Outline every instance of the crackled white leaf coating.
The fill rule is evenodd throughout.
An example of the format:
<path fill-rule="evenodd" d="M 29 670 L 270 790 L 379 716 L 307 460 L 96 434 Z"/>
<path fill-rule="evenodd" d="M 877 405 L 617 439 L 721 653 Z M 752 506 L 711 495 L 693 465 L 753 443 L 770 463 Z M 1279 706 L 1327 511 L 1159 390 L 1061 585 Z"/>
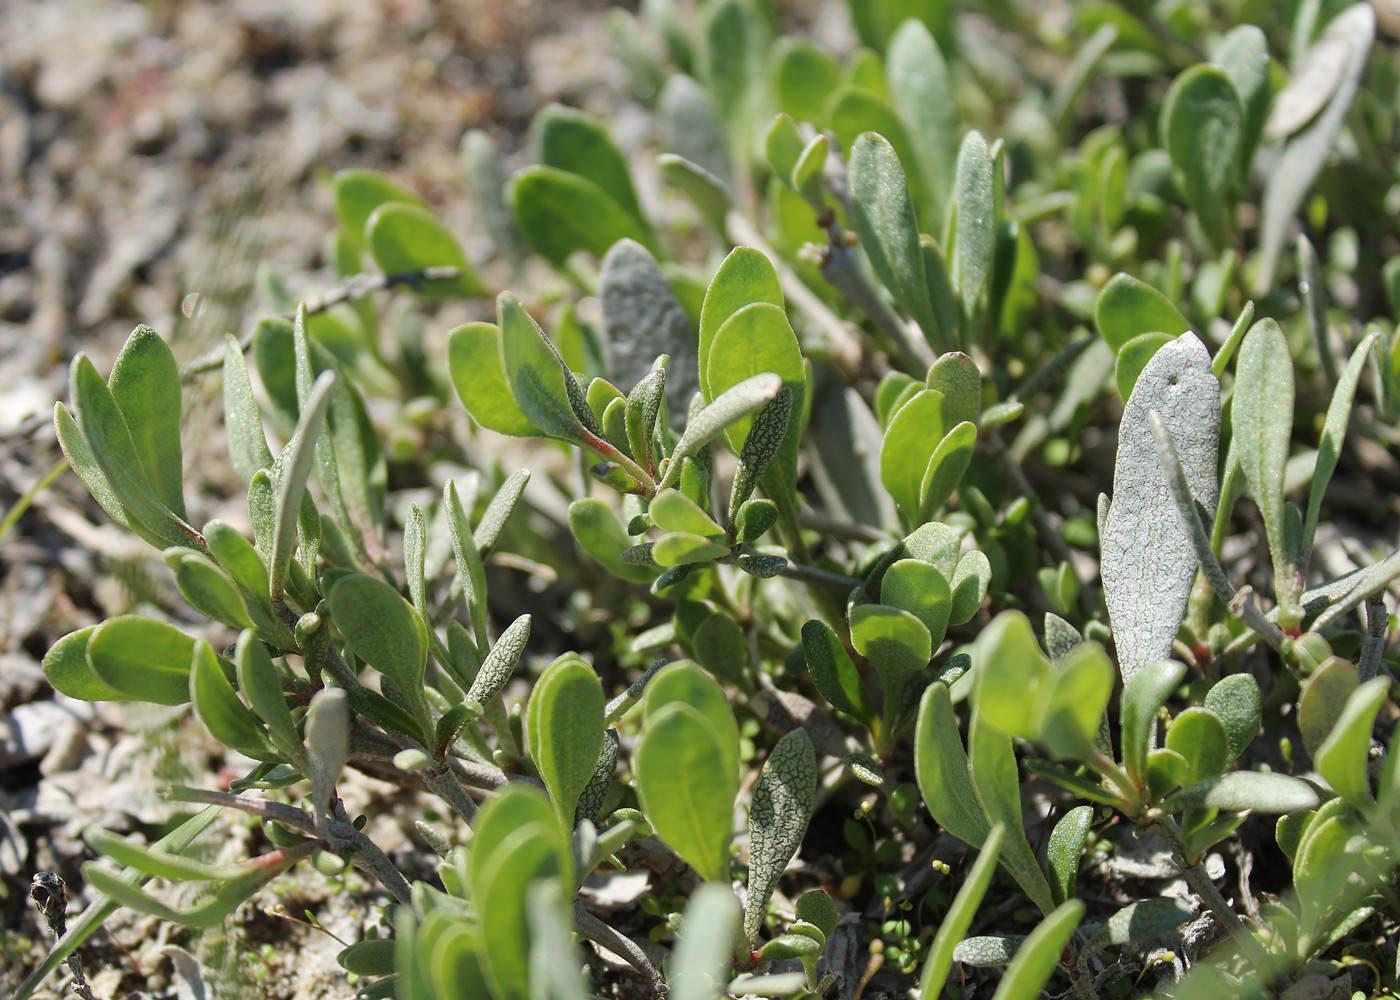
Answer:
<path fill-rule="evenodd" d="M 1148 416 L 1154 410 L 1160 414 L 1175 444 L 1193 497 L 1209 513 L 1218 502 L 1217 457 L 1220 416 L 1220 392 L 1206 347 L 1189 331 L 1159 350 L 1144 369 L 1125 408 L 1120 426 L 1112 496 L 1101 536 L 1101 574 L 1122 677 L 1127 679 L 1145 664 L 1170 657 L 1172 644 L 1186 612 L 1197 563 L 1191 538 L 1181 522 L 1159 464 Z"/>
<path fill-rule="evenodd" d="M 783 871 L 799 848 L 814 806 L 817 780 L 816 752 L 804 728 L 787 733 L 775 744 L 754 790 L 750 815 L 750 869 L 745 931 L 751 943 L 756 940 L 768 903 Z"/>

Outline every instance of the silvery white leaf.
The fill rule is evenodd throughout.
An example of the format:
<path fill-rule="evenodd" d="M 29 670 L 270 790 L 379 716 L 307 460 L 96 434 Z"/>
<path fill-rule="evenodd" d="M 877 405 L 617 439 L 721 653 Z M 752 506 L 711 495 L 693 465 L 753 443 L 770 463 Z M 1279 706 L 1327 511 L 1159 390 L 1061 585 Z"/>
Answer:
<path fill-rule="evenodd" d="M 1156 410 L 1170 431 L 1194 499 L 1208 512 L 1215 510 L 1218 488 L 1216 467 L 1220 416 L 1220 386 L 1212 372 L 1209 351 L 1190 331 L 1160 349 L 1144 369 L 1125 408 L 1120 426 L 1112 496 L 1101 536 L 1102 579 L 1121 672 L 1125 680 L 1147 663 L 1171 657 L 1171 646 L 1184 617 L 1197 566 L 1194 546 L 1179 516 L 1159 464 L 1148 412 Z"/>
<path fill-rule="evenodd" d="M 1272 289 L 1278 262 L 1299 208 L 1330 154 L 1357 91 L 1375 38 L 1376 18 L 1374 8 L 1368 3 L 1356 3 L 1332 19 L 1315 47 L 1333 44 L 1332 39 L 1343 41 L 1347 47 L 1347 61 L 1340 81 L 1336 84 L 1324 109 L 1301 131 L 1289 138 L 1282 152 L 1268 168 L 1268 178 L 1261 204 L 1260 257 L 1256 287 L 1260 294 Z"/>
<path fill-rule="evenodd" d="M 1346 39 L 1336 36 L 1325 36 L 1311 47 L 1285 87 L 1275 97 L 1265 131 L 1267 138 L 1280 138 L 1293 134 L 1313 119 L 1327 102 L 1342 78 L 1352 46 Z"/>
<path fill-rule="evenodd" d="M 608 372 L 615 384 L 627 391 L 649 372 L 658 355 L 670 355 L 666 373 L 666 392 L 671 423 L 683 423 L 690 399 L 698 387 L 696 335 L 689 319 L 656 261 L 647 250 L 633 240 L 620 240 L 605 255 L 598 286 L 603 312 Z"/>

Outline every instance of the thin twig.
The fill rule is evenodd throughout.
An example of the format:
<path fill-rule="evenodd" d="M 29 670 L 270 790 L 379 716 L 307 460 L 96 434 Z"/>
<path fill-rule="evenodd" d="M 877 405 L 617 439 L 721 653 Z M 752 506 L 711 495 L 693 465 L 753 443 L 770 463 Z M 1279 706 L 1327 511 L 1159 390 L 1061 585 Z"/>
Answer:
<path fill-rule="evenodd" d="M 1385 636 L 1388 623 L 1388 617 L 1382 593 L 1377 593 L 1367 598 L 1365 605 L 1365 619 L 1367 627 L 1367 636 L 1363 641 L 1358 663 L 1358 678 L 1363 683 L 1375 677 L 1380 665 L 1385 646 Z"/>
<path fill-rule="evenodd" d="M 45 871 L 36 873 L 32 881 L 30 895 L 46 919 L 50 933 L 58 940 L 62 939 L 67 930 L 66 910 L 67 906 L 66 887 L 62 878 L 55 873 Z M 96 1000 L 88 983 L 80 960 L 75 951 L 65 959 L 73 977 L 72 991 L 85 1000 Z"/>
<path fill-rule="evenodd" d="M 409 883 L 378 846 L 350 823 L 337 818 L 329 823 L 329 845 L 336 853 L 349 854 L 349 859 L 355 867 L 376 880 L 394 896 L 397 901 L 406 905 L 412 903 Z M 247 798 L 234 794 L 185 786 L 172 786 L 163 793 L 172 800 L 222 805 L 288 826 L 314 839 L 321 839 L 315 819 L 302 810 L 286 804 Z"/>
<path fill-rule="evenodd" d="M 437 266 L 392 274 L 362 273 L 350 276 L 339 284 L 302 302 L 308 315 L 313 315 L 345 302 L 363 297 L 375 291 L 398 286 L 419 287 L 424 281 L 456 279 L 461 276 L 461 269 L 451 266 Z M 222 366 L 224 359 L 224 344 L 182 366 L 181 380 L 188 381 Z M 249 331 L 239 341 L 240 350 L 246 353 L 252 345 L 253 332 Z M 283 314 L 283 319 L 294 320 L 294 314 Z"/>
<path fill-rule="evenodd" d="M 641 974 L 647 977 L 654 992 L 659 997 L 664 997 L 668 991 L 664 980 L 639 946 L 629 938 L 614 929 L 592 914 L 580 903 L 576 902 L 573 909 L 575 926 L 582 937 L 624 959 Z"/>
<path fill-rule="evenodd" d="M 802 527 L 814 530 L 828 537 L 845 541 L 854 541 L 872 544 L 890 540 L 890 534 L 867 525 L 839 520 L 824 512 L 804 507 L 799 514 L 799 522 Z"/>

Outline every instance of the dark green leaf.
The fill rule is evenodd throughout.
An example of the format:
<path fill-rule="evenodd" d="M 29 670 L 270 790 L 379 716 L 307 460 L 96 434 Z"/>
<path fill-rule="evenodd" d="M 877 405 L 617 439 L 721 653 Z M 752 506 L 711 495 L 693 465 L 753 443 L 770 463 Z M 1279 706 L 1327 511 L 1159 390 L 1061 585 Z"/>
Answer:
<path fill-rule="evenodd" d="M 815 802 L 818 775 L 815 751 L 805 729 L 799 728 L 784 735 L 774 746 L 754 788 L 749 818 L 750 843 L 749 884 L 745 929 L 752 948 L 762 925 L 768 903 L 785 868 L 801 845 Z"/>
<path fill-rule="evenodd" d="M 1081 857 L 1093 815 L 1093 807 L 1081 805 L 1067 811 L 1056 824 L 1051 833 L 1047 849 L 1047 858 L 1052 896 L 1057 905 L 1075 897 L 1077 877 Z"/>

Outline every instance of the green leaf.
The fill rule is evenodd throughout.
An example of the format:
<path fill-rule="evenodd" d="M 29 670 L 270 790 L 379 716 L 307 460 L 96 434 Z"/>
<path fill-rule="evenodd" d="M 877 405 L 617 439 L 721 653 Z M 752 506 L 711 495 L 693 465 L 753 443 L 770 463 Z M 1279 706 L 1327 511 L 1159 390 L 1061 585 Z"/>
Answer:
<path fill-rule="evenodd" d="M 727 428 L 762 409 L 780 393 L 783 387 L 782 377 L 772 372 L 762 372 L 728 387 L 721 392 L 706 406 L 691 416 L 669 459 L 666 472 L 658 486 L 663 489 L 674 485 L 679 480 L 683 461 L 696 455 L 711 441 Z"/>
<path fill-rule="evenodd" d="M 1193 784 L 1220 775 L 1230 762 L 1227 733 L 1222 722 L 1209 710 L 1192 706 L 1176 716 L 1166 734 L 1166 748 L 1180 754 L 1186 762 L 1186 769 L 1181 778 L 1184 784 Z"/>
<path fill-rule="evenodd" d="M 556 661 L 539 679 L 532 690 L 526 713 L 526 727 L 530 737 L 530 753 L 548 789 L 561 822 L 571 830 L 580 794 L 593 776 L 604 741 L 604 695 L 602 686 L 592 668 L 576 657 L 565 656 Z"/>
<path fill-rule="evenodd" d="M 336 376 L 333 372 L 323 372 L 316 380 L 308 399 L 302 407 L 297 426 L 289 443 L 276 495 L 269 578 L 270 596 L 274 602 L 282 601 L 289 569 L 298 536 L 298 519 L 301 511 L 306 482 L 310 472 Z"/>
<path fill-rule="evenodd" d="M 917 781 L 927 807 L 940 827 L 974 847 L 987 838 L 991 824 L 979 800 L 972 780 L 967 756 L 953 711 L 948 685 L 935 681 L 926 688 L 921 700 L 915 734 L 915 760 Z"/>
<path fill-rule="evenodd" d="M 477 547 L 454 480 L 448 480 L 443 490 L 443 502 L 462 589 L 477 648 L 484 648 L 487 641 L 487 586 L 484 562 Z"/>
<path fill-rule="evenodd" d="M 658 493 L 650 503 L 648 511 L 657 527 L 667 532 L 685 532 L 704 537 L 722 536 L 725 530 L 711 518 L 692 500 L 676 489 L 667 489 Z"/>
<path fill-rule="evenodd" d="M 491 864 L 472 894 L 480 920 L 482 939 L 481 952 L 493 993 L 502 1000 L 527 1000 L 531 995 L 528 922 L 526 904 L 529 887 L 549 879 L 564 879 L 568 872 L 567 849 L 555 832 L 557 824 L 530 823 L 507 836 L 492 853 Z"/>
<path fill-rule="evenodd" d="M 521 437 L 537 437 L 540 432 L 521 409 L 512 392 L 506 373 L 500 327 L 490 323 L 474 322 L 457 327 L 448 334 L 447 347 L 448 366 L 454 387 L 463 404 L 476 422 L 489 429 L 507 435 Z"/>
<path fill-rule="evenodd" d="M 669 153 L 664 153 L 657 157 L 657 165 L 666 183 L 686 196 L 696 208 L 705 222 L 722 235 L 726 230 L 726 219 L 732 207 L 732 200 L 723 180 L 705 168 L 681 156 Z"/>
<path fill-rule="evenodd" d="M 63 417 L 56 413 L 61 439 L 66 437 L 70 441 L 69 453 L 75 456 L 75 469 L 97 467 L 107 488 L 99 486 L 94 496 L 120 505 L 121 521 L 159 549 L 174 544 L 190 545 L 197 536 L 184 520 L 160 500 L 146 472 L 145 463 L 112 392 L 85 355 L 79 354 L 72 362 L 69 375 L 70 393 L 74 403 L 77 427 L 87 447 L 86 455 L 75 439 L 78 435 L 64 434 Z M 97 485 L 96 476 L 87 476 Z"/>
<path fill-rule="evenodd" d="M 802 640 L 806 664 L 818 690 L 832 706 L 862 721 L 869 728 L 878 717 L 863 684 L 858 670 L 833 630 L 821 620 L 812 619 L 802 626 Z"/>
<path fill-rule="evenodd" d="M 765 301 L 782 309 L 784 298 L 777 272 L 765 253 L 750 247 L 737 247 L 724 259 L 707 289 L 702 306 L 699 325 L 698 354 L 700 382 L 707 398 L 712 400 L 719 394 L 710 389 L 708 370 L 711 349 L 717 332 L 731 316 L 745 306 Z"/>
<path fill-rule="evenodd" d="M 715 401 L 727 390 L 761 373 L 775 373 L 797 398 L 802 398 L 806 378 L 804 362 L 795 336 L 782 307 L 768 302 L 755 302 L 732 313 L 716 331 L 710 346 L 705 381 L 710 400 Z M 727 423 L 724 433 L 735 452 L 741 451 L 754 418 L 750 415 L 742 415 Z M 793 436 L 793 426 L 801 421 L 801 407 L 792 407 L 788 435 Z"/>
<path fill-rule="evenodd" d="M 1238 95 L 1228 76 L 1215 66 L 1200 64 L 1180 74 L 1169 90 L 1162 109 L 1162 145 L 1168 152 L 1186 200 L 1193 210 L 1203 232 L 1218 252 L 1229 245 L 1233 230 L 1233 213 L 1240 169 L 1237 162 L 1241 152 L 1244 112 Z"/>
<path fill-rule="evenodd" d="M 955 425 L 964 422 L 976 422 L 981 412 L 982 388 L 981 374 L 975 362 L 966 354 L 959 352 L 951 352 L 941 355 L 930 368 L 926 380 L 927 388 L 940 392 L 944 398 L 944 417 L 947 423 Z"/>
<path fill-rule="evenodd" d="M 918 222 L 901 163 L 892 146 L 884 137 L 872 132 L 865 132 L 857 138 L 850 155 L 850 184 L 855 213 L 853 221 L 876 276 L 921 328 L 929 342 L 937 348 L 945 346 L 948 334 L 940 329 L 929 296 L 922 253 L 919 244 Z"/>
<path fill-rule="evenodd" d="M 231 578 L 220 569 L 215 562 L 200 553 L 187 550 L 173 550 L 182 553 L 173 563 L 177 588 L 192 608 L 211 619 L 236 628 L 246 628 L 252 624 L 243 598 Z"/>
<path fill-rule="evenodd" d="M 1360 683 L 1356 668 L 1348 661 L 1334 656 L 1328 658 L 1311 673 L 1304 685 L 1297 704 L 1297 723 L 1304 747 L 1309 755 L 1315 755 L 1332 732 L 1348 701 Z"/>
<path fill-rule="evenodd" d="M 598 120 L 583 112 L 552 103 L 537 113 L 531 123 L 532 136 L 539 149 L 541 163 L 545 166 L 577 175 L 591 182 L 636 220 L 637 224 L 645 230 L 646 221 L 636 197 L 626 159 Z"/>
<path fill-rule="evenodd" d="M 1153 332 L 1141 334 L 1132 338 L 1118 351 L 1115 370 L 1115 382 L 1120 395 L 1123 400 L 1129 399 L 1140 375 L 1157 351 L 1173 341 L 1174 337 L 1170 334 Z"/>
<path fill-rule="evenodd" d="M 261 723 L 241 701 L 226 677 L 212 648 L 206 641 L 199 640 L 194 646 L 187 696 L 211 735 L 221 743 L 255 759 L 274 761 L 280 759 L 264 735 Z"/>
<path fill-rule="evenodd" d="M 498 322 L 502 336 L 502 352 L 511 391 L 522 412 L 544 435 L 595 449 L 601 443 L 580 421 L 579 415 L 572 406 L 569 389 L 572 378 L 554 346 L 516 298 L 510 292 L 502 292 L 497 300 Z"/>
<path fill-rule="evenodd" d="M 586 988 L 581 957 L 573 942 L 571 909 L 564 888 L 558 879 L 549 879 L 529 885 L 526 902 L 527 921 L 530 945 L 529 958 L 532 995 L 557 1000 L 586 1000 L 590 993 Z M 451 995 L 463 996 L 472 994 L 454 991 Z"/>
<path fill-rule="evenodd" d="M 504 855 L 501 850 L 510 851 L 508 841 L 516 831 L 529 826 L 538 826 L 550 832 L 551 837 L 562 839 L 562 834 L 553 808 L 545 792 L 536 787 L 516 783 L 508 785 L 488 798 L 477 816 L 469 849 L 467 872 L 472 891 L 478 891 Z"/>
<path fill-rule="evenodd" d="M 509 183 L 507 196 L 521 232 L 527 242 L 551 264 L 561 268 L 573 252 L 582 250 L 600 258 L 620 239 L 632 239 L 651 248 L 651 235 L 629 212 L 595 183 L 577 174 L 545 166 L 533 166 L 516 173 Z"/>
<path fill-rule="evenodd" d="M 950 274 L 965 316 L 970 320 L 979 306 L 979 301 L 988 288 L 994 262 L 998 216 L 997 166 L 983 136 L 975 129 L 964 136 L 956 161 L 952 208 L 949 221 L 953 235 L 951 242 L 952 255 Z"/>
<path fill-rule="evenodd" d="M 799 728 L 784 735 L 774 746 L 754 788 L 749 818 L 750 854 L 747 906 L 745 928 L 751 948 L 755 946 L 766 912 L 767 906 L 784 870 L 799 849 L 814 807 L 818 775 L 814 747 L 805 729 Z"/>
<path fill-rule="evenodd" d="M 1249 810 L 1266 814 L 1281 814 L 1316 808 L 1320 799 L 1312 786 L 1297 778 L 1277 773 L 1246 771 L 1234 771 L 1186 788 L 1168 797 L 1162 805 L 1171 812 L 1179 812 L 1187 809 L 1210 808 L 1231 812 Z"/>
<path fill-rule="evenodd" d="M 1298 211 L 1328 159 L 1356 95 L 1373 47 L 1376 27 L 1375 13 L 1370 4 L 1356 3 L 1332 19 L 1313 48 L 1336 48 L 1345 52 L 1345 65 L 1325 107 L 1307 126 L 1288 140 L 1282 152 L 1271 166 L 1260 206 L 1260 259 L 1255 288 L 1260 295 L 1273 289 L 1278 261 L 1288 240 Z"/>
<path fill-rule="evenodd" d="M 378 976 L 391 974 L 394 970 L 394 957 L 395 941 L 390 938 L 368 938 L 338 952 L 337 961 L 344 970 L 362 976 Z"/>
<path fill-rule="evenodd" d="M 196 640 L 165 623 L 135 615 L 125 615 L 110 619 L 98 627 L 89 640 L 86 651 L 89 664 L 99 679 L 131 700 L 139 700 L 174 706 L 189 702 L 189 679 Z"/>
<path fill-rule="evenodd" d="M 1194 501 L 1209 511 L 1216 507 L 1218 484 L 1216 470 L 1220 413 L 1219 384 L 1210 370 L 1210 355 L 1198 338 L 1188 332 L 1157 351 L 1140 376 L 1124 410 L 1119 428 L 1112 501 L 1100 529 L 1101 575 L 1121 673 L 1126 680 L 1147 663 L 1170 657 L 1174 640 L 1186 613 L 1197 568 L 1196 545 L 1164 482 L 1158 444 L 1151 425 L 1154 412 L 1168 430 Z"/>
<path fill-rule="evenodd" d="M 805 143 L 793 118 L 785 113 L 778 113 L 770 124 L 764 138 L 764 152 L 775 177 L 788 184 L 805 147 Z"/>
<path fill-rule="evenodd" d="M 474 533 L 474 541 L 483 559 L 494 549 L 507 522 L 520 499 L 530 479 L 529 470 L 521 469 L 510 474 L 490 501 L 480 519 Z"/>
<path fill-rule="evenodd" d="M 203 534 L 210 551 L 223 569 L 254 599 L 270 610 L 269 583 L 266 566 L 253 544 L 230 524 L 221 520 L 213 520 L 204 525 Z"/>
<path fill-rule="evenodd" d="M 414 205 L 402 203 L 387 203 L 374 210 L 366 225 L 367 246 L 379 268 L 387 275 L 418 271 L 431 267 L 454 267 L 460 272 L 456 278 L 423 280 L 415 285 L 415 292 L 429 299 L 486 297 L 489 293 L 471 266 L 457 241 L 447 229 L 441 225 L 430 211 Z"/>
<path fill-rule="evenodd" d="M 662 536 L 654 545 L 651 551 L 652 557 L 658 566 L 675 567 L 714 561 L 730 554 L 730 546 L 724 542 L 689 533 L 673 532 Z"/>
<path fill-rule="evenodd" d="M 740 453 L 739 462 L 732 485 L 729 506 L 730 512 L 738 510 L 736 521 L 747 505 L 754 489 L 783 445 L 793 424 L 793 408 L 794 396 L 791 386 L 784 385 L 773 399 L 757 411 Z M 775 507 L 775 519 L 779 513 Z"/>
<path fill-rule="evenodd" d="M 825 133 L 816 136 L 807 144 L 792 171 L 791 184 L 809 205 L 819 211 L 825 209 L 825 167 L 830 154 L 830 144 Z"/>
<path fill-rule="evenodd" d="M 133 526 L 132 521 L 101 468 L 92 449 L 69 412 L 62 403 L 54 404 L 54 422 L 56 437 L 68 463 L 88 491 L 115 523 L 141 533 L 139 526 Z M 166 539 L 159 539 L 151 544 L 166 544 Z"/>
<path fill-rule="evenodd" d="M 956 947 L 965 937 L 995 873 L 1005 830 L 1001 823 L 991 828 L 981 845 L 978 855 L 947 911 L 929 948 L 929 954 L 921 981 L 921 995 L 930 998 L 941 996 L 951 968 Z"/>
<path fill-rule="evenodd" d="M 948 66 L 932 34 L 921 20 L 910 18 L 903 21 L 890 39 L 886 54 L 888 84 L 895 111 L 908 130 L 912 148 L 931 210 L 925 217 L 926 229 L 942 232 L 946 209 L 944 205 L 945 193 L 952 191 L 955 174 L 958 118 Z"/>
<path fill-rule="evenodd" d="M 1158 290 L 1130 275 L 1120 272 L 1110 279 L 1098 296 L 1095 306 L 1095 322 L 1101 336 L 1117 355 L 1132 339 L 1147 333 L 1161 333 L 1178 336 L 1190 330 L 1190 325 L 1177 308 Z"/>
<path fill-rule="evenodd" d="M 373 212 L 382 205 L 391 202 L 426 208 L 422 200 L 414 193 L 394 183 L 382 174 L 373 170 L 349 169 L 337 172 L 333 178 L 336 216 L 344 230 L 345 236 L 357 250 L 363 246 L 366 224 Z"/>
<path fill-rule="evenodd" d="M 684 912 L 672 963 L 669 980 L 669 1000 L 712 1000 L 721 993 L 719 985 L 725 981 L 733 950 L 734 938 L 739 925 L 739 906 L 728 885 L 706 884 L 698 887 L 692 894 Z"/>
<path fill-rule="evenodd" d="M 1077 877 L 1081 857 L 1093 816 L 1093 807 L 1086 805 L 1081 805 L 1071 809 L 1063 815 L 1052 830 L 1047 847 L 1047 860 L 1053 901 L 1058 905 L 1075 897 Z"/>
<path fill-rule="evenodd" d="M 1092 754 L 1114 686 L 1114 667 L 1102 647 L 1096 642 L 1079 643 L 1055 663 L 1058 673 L 1048 700 L 1043 702 L 1037 727 L 1040 741 L 1056 756 L 1069 759 L 1085 759 Z"/>
<path fill-rule="evenodd" d="M 828 129 L 835 137 L 840 149 L 853 150 L 859 134 L 873 131 L 888 140 L 901 163 L 916 164 L 907 130 L 885 96 L 857 83 L 845 83 L 831 94 L 826 104 L 825 115 Z M 914 204 L 922 204 L 925 194 L 923 177 L 917 172 L 905 176 Z M 883 75 L 876 78 L 883 85 Z"/>
<path fill-rule="evenodd" d="M 696 710 L 710 723 L 718 737 L 726 769 L 737 775 L 739 767 L 739 732 L 736 720 L 723 691 L 715 681 L 688 661 L 679 661 L 663 667 L 651 680 L 645 689 L 643 712 L 645 718 L 649 719 L 667 705 L 673 702 L 684 704 Z"/>
<path fill-rule="evenodd" d="M 1228 675 L 1213 686 L 1205 697 L 1204 706 L 1222 720 L 1226 731 L 1231 762 L 1240 756 L 1258 734 L 1262 721 L 1262 701 L 1258 684 L 1252 675 L 1241 673 Z"/>
<path fill-rule="evenodd" d="M 736 138 L 733 142 L 748 145 L 756 94 L 762 92 L 762 61 L 771 44 L 771 34 L 768 25 L 750 0 L 717 0 L 704 8 L 701 29 L 703 36 L 703 79 L 712 97 L 719 116 Z"/>
<path fill-rule="evenodd" d="M 50 648 L 43 658 L 42 667 L 46 679 L 55 690 L 70 697 L 86 701 L 124 701 L 136 699 L 116 689 L 99 677 L 88 661 L 87 646 L 98 626 L 90 626 L 65 635 Z"/>
<path fill-rule="evenodd" d="M 992 569 L 987 556 L 978 549 L 962 554 L 950 582 L 951 598 L 949 624 L 955 626 L 965 624 L 976 615 L 986 597 L 992 574 Z"/>
<path fill-rule="evenodd" d="M 1081 953 L 1086 955 L 1095 953 L 1111 945 L 1122 945 L 1152 940 L 1166 936 L 1193 917 L 1191 910 L 1175 900 L 1164 898 L 1150 898 L 1131 903 L 1114 912 L 1105 923 L 1088 941 Z"/>
<path fill-rule="evenodd" d="M 887 718 L 898 708 L 900 697 L 906 683 L 914 674 L 928 665 L 933 652 L 929 630 L 918 617 L 899 608 L 877 604 L 857 605 L 850 613 L 850 627 L 852 642 L 858 652 L 869 660 L 879 674 L 885 693 Z"/>
<path fill-rule="evenodd" d="M 932 564 L 914 559 L 902 559 L 890 566 L 881 581 L 880 598 L 882 603 L 895 606 L 913 614 L 926 626 L 930 635 L 932 650 L 941 644 L 948 625 L 951 607 L 951 591 L 945 578 Z"/>
<path fill-rule="evenodd" d="M 1389 677 L 1376 677 L 1364 683 L 1351 694 L 1331 733 L 1313 757 L 1319 772 L 1339 795 L 1354 805 L 1363 808 L 1373 802 L 1368 775 L 1368 762 L 1372 731 L 1377 713 L 1387 699 L 1390 682 Z"/>
<path fill-rule="evenodd" d="M 1046 917 L 1021 944 L 993 994 L 993 1000 L 1035 1000 L 1059 964 L 1060 958 L 1085 912 L 1085 904 L 1077 899 L 1062 904 Z"/>
<path fill-rule="evenodd" d="M 240 635 L 235 651 L 236 674 L 239 688 L 257 717 L 267 724 L 272 743 L 284 759 L 306 772 L 306 761 L 301 739 L 284 694 L 281 675 L 263 645 L 250 630 Z"/>
<path fill-rule="evenodd" d="M 778 506 L 767 498 L 758 498 L 746 501 L 738 507 L 735 517 L 735 537 L 740 543 L 753 544 L 759 541 L 773 526 L 779 518 Z M 752 431 L 747 444 L 754 439 Z"/>
<path fill-rule="evenodd" d="M 919 517 L 921 521 L 930 519 L 943 509 L 953 492 L 957 490 L 971 461 L 977 439 L 977 428 L 973 423 L 965 421 L 953 427 L 941 440 L 931 456 L 920 485 Z"/>
<path fill-rule="evenodd" d="M 649 717 L 633 761 L 637 789 L 644 813 L 657 836 L 693 866 L 706 882 L 724 882 L 727 890 L 733 802 L 738 790 L 738 770 L 727 766 L 726 748 L 715 728 L 699 711 L 681 702 L 671 702 Z"/>
<path fill-rule="evenodd" d="M 817 928 L 825 937 L 830 938 L 835 931 L 839 920 L 839 913 L 835 903 L 827 893 L 820 889 L 812 889 L 802 894 L 794 903 L 797 920 L 806 922 Z"/>
<path fill-rule="evenodd" d="M 976 693 L 977 710 L 985 720 L 1003 733 L 1030 740 L 1039 739 L 1039 703 L 1042 686 L 1052 681 L 1052 666 L 1041 651 L 1029 619 L 1020 611 L 1004 611 L 997 615 L 990 624 L 980 631 L 970 651 L 977 672 Z"/>
<path fill-rule="evenodd" d="M 989 823 L 1001 822 L 1007 826 L 1008 838 L 1000 861 L 1031 900 L 1045 914 L 1054 907 L 1049 883 L 1023 831 L 1022 806 L 1018 767 L 1011 738 L 984 721 L 979 710 L 975 709 L 969 724 L 968 747 L 969 768 L 976 794 Z"/>
<path fill-rule="evenodd" d="M 603 743 L 592 774 L 580 794 L 572 824 L 575 828 L 585 819 L 594 822 L 606 801 L 615 776 L 620 742 L 620 738 L 616 729 L 607 729 L 604 734 Z"/>
<path fill-rule="evenodd" d="M 1317 462 L 1314 469 L 1300 549 L 1306 558 L 1311 552 L 1322 501 L 1328 484 L 1334 471 L 1344 443 L 1355 394 L 1363 368 L 1381 336 L 1380 330 L 1372 330 L 1354 350 L 1335 387 L 1328 409 L 1319 444 Z"/>
<path fill-rule="evenodd" d="M 920 499 L 924 478 L 936 450 L 944 435 L 944 399 L 940 392 L 925 389 L 919 391 L 892 416 L 886 429 L 880 453 L 880 470 L 881 482 L 900 509 L 912 520 L 918 517 L 920 510 Z"/>
<path fill-rule="evenodd" d="M 1185 676 L 1186 666 L 1175 660 L 1162 660 L 1147 665 L 1125 680 L 1120 709 L 1122 762 L 1130 777 L 1141 785 L 1145 784 L 1147 755 L 1152 739 L 1157 713 Z"/>
<path fill-rule="evenodd" d="M 1284 536 L 1284 471 L 1288 458 L 1294 407 L 1294 372 L 1286 338 L 1277 322 L 1266 318 L 1253 325 L 1240 346 L 1232 408 L 1234 435 L 1231 445 L 1264 522 L 1276 579 L 1281 580 L 1291 572 Z M 1279 594 L 1280 600 L 1291 602 L 1297 598 Z"/>
<path fill-rule="evenodd" d="M 333 621 L 344 637 L 352 652 L 391 681 L 412 700 L 420 725 L 427 727 L 430 714 L 423 693 L 428 646 L 425 626 L 412 607 L 395 588 L 379 579 L 361 574 L 351 574 L 343 577 L 331 587 L 327 595 Z"/>
<path fill-rule="evenodd" d="M 621 554 L 633 546 L 633 542 L 609 506 L 600 499 L 590 498 L 574 502 L 569 509 L 569 521 L 572 532 L 584 551 L 614 575 L 636 583 L 649 583 L 657 574 L 648 566 L 630 565 L 621 561 Z"/>
<path fill-rule="evenodd" d="M 180 437 L 182 406 L 179 370 L 171 350 L 153 328 L 143 325 L 137 327 L 129 337 L 112 368 L 109 385 L 112 396 L 125 421 L 147 477 L 159 501 L 182 519 L 186 517 L 183 496 L 183 470 Z"/>
<path fill-rule="evenodd" d="M 822 123 L 824 105 L 840 79 L 840 65 L 827 51 L 804 39 L 784 35 L 775 47 L 774 72 L 774 90 L 779 108 L 799 122 Z"/>
<path fill-rule="evenodd" d="M 714 676 L 724 681 L 741 687 L 749 685 L 749 667 L 751 656 L 746 635 L 740 627 L 725 613 L 719 612 L 709 616 L 695 630 L 690 642 L 697 661 Z"/>
<path fill-rule="evenodd" d="M 1252 24 L 1240 24 L 1222 36 L 1212 51 L 1212 62 L 1224 72 L 1238 96 L 1242 112 L 1236 182 L 1242 187 L 1248 183 L 1254 156 L 1268 115 L 1272 94 L 1270 74 L 1271 64 L 1267 38 L 1260 28 Z"/>
<path fill-rule="evenodd" d="M 253 391 L 242 349 L 234 336 L 230 334 L 225 337 L 223 372 L 223 387 L 226 425 L 231 460 L 239 479 L 246 482 L 258 469 L 270 469 L 273 465 L 273 457 L 267 445 L 260 412 Z"/>

